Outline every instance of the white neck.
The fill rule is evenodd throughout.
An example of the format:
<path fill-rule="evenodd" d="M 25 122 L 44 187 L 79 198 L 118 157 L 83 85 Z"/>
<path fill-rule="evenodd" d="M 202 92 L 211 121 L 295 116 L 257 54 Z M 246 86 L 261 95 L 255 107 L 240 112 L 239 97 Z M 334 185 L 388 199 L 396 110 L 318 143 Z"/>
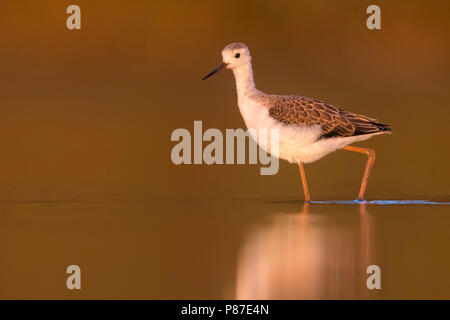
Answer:
<path fill-rule="evenodd" d="M 235 78 L 236 86 L 238 97 L 248 97 L 257 92 L 255 86 L 252 68 L 252 66 L 250 62 L 232 70 Z"/>

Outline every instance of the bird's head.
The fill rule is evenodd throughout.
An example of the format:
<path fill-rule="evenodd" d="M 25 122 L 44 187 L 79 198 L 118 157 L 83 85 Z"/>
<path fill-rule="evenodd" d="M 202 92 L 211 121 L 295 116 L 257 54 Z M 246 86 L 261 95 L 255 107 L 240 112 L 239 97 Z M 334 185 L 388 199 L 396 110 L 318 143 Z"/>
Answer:
<path fill-rule="evenodd" d="M 239 42 L 235 42 L 228 45 L 222 50 L 222 63 L 211 72 L 202 79 L 203 81 L 218 72 L 224 67 L 228 69 L 234 70 L 250 63 L 251 61 L 251 56 L 248 47 L 244 44 Z"/>

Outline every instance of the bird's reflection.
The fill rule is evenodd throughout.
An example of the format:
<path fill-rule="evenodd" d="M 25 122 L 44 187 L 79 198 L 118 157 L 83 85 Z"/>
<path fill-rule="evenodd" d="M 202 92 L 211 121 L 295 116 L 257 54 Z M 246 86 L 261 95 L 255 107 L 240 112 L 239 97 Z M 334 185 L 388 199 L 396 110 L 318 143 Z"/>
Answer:
<path fill-rule="evenodd" d="M 258 226 L 251 230 L 241 249 L 238 261 L 237 272 L 236 299 L 312 299 L 367 298 L 366 277 L 366 267 L 374 263 L 373 232 L 373 222 L 365 204 L 349 207 L 344 211 L 332 212 L 306 204 L 300 212 L 295 214 L 278 213 L 271 217 L 267 224 Z"/>

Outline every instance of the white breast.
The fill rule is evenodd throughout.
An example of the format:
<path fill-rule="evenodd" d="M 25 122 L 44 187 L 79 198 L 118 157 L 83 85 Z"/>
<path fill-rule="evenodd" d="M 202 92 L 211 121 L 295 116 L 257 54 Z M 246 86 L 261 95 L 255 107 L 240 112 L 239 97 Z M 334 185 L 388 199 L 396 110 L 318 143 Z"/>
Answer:
<path fill-rule="evenodd" d="M 278 153 L 272 152 L 273 155 L 291 162 L 296 162 L 301 161 L 302 155 L 302 150 L 306 147 L 314 143 L 321 134 L 321 128 L 317 125 L 312 126 L 288 125 L 281 123 L 269 116 L 268 108 L 250 99 L 245 98 L 243 99 L 239 99 L 239 107 L 241 114 L 248 129 L 254 129 L 257 134 L 259 134 L 261 130 L 266 130 L 269 138 L 267 143 L 268 149 L 265 145 L 261 145 L 259 137 L 254 137 L 260 146 L 270 152 L 271 141 L 270 136 L 270 131 L 273 129 L 278 130 L 279 144 Z"/>

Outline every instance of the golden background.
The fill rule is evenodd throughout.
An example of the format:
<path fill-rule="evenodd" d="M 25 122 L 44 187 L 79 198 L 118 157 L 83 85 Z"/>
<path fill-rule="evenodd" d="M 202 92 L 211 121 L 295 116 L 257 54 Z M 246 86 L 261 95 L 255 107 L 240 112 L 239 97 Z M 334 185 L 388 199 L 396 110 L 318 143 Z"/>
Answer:
<path fill-rule="evenodd" d="M 65 24 L 65 10 L 71 1 L 2 1 L 0 5 L 1 67 L 1 117 L 0 194 L 2 198 L 33 197 L 44 198 L 166 196 L 229 197 L 302 197 L 297 166 L 283 162 L 276 176 L 259 176 L 259 166 L 216 165 L 176 166 L 170 160 L 170 152 L 175 143 L 170 141 L 170 133 L 177 128 L 186 128 L 193 132 L 193 120 L 203 120 L 203 128 L 241 128 L 245 126 L 238 110 L 234 82 L 231 72 L 223 72 L 204 83 L 199 79 L 220 62 L 220 52 L 225 45 L 234 41 L 246 42 L 252 53 L 257 88 L 269 93 L 298 94 L 320 99 L 350 111 L 372 116 L 392 125 L 394 134 L 375 138 L 360 144 L 377 149 L 377 159 L 367 194 L 369 198 L 435 197 L 448 196 L 450 173 L 448 166 L 450 150 L 447 146 L 450 92 L 448 1 L 386 1 L 381 4 L 382 26 L 381 31 L 369 31 L 365 25 L 368 1 L 286 1 L 274 2 L 248 1 L 176 1 L 78 1 L 82 11 L 82 30 L 69 32 Z M 357 154 L 338 152 L 306 167 L 313 198 L 352 198 L 357 193 L 365 159 Z"/>

